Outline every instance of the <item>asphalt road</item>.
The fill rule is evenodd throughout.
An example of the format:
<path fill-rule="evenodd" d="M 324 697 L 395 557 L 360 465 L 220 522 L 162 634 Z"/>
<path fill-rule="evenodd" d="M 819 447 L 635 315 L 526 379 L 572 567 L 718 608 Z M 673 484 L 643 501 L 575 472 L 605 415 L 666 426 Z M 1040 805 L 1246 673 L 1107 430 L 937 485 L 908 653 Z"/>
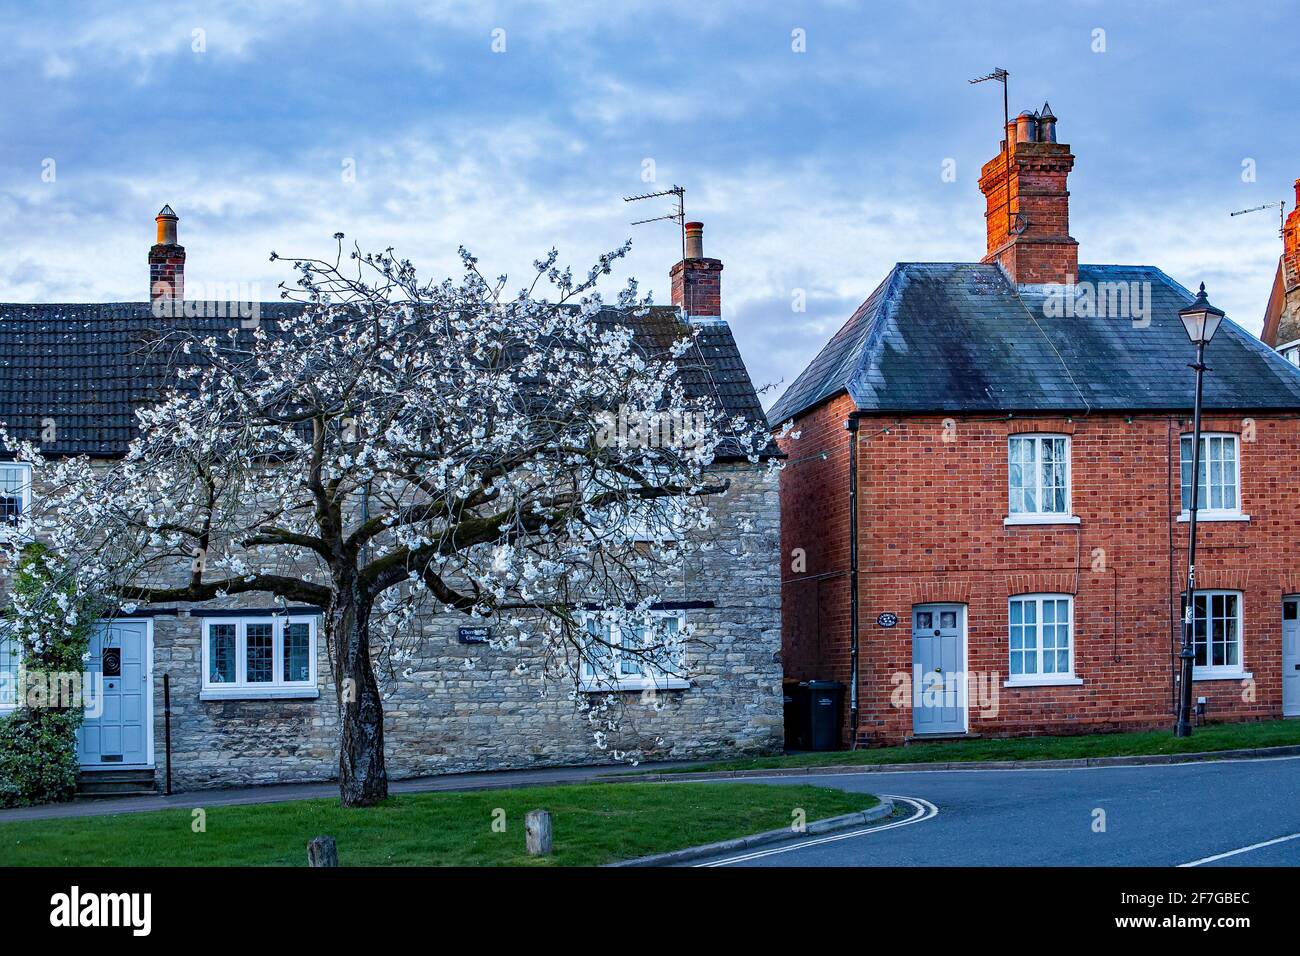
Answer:
<path fill-rule="evenodd" d="M 1279 759 L 1063 770 L 959 770 L 792 777 L 748 778 L 746 783 L 809 784 L 892 795 L 904 812 L 876 827 L 819 837 L 805 837 L 747 853 L 731 854 L 689 864 L 699 866 L 1152 866 L 1300 866 L 1300 757 Z"/>

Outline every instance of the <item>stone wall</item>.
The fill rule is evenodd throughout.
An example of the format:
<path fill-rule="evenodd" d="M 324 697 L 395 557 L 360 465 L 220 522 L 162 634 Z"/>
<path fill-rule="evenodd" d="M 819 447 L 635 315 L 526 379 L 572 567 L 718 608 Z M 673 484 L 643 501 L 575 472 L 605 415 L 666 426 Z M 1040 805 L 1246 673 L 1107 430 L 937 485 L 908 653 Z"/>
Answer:
<path fill-rule="evenodd" d="M 658 712 L 636 692 L 626 692 L 626 714 L 620 734 L 609 741 L 610 749 L 647 744 L 656 758 L 706 757 L 778 751 L 783 743 L 780 598 L 779 505 L 777 481 L 762 465 L 719 465 L 732 487 L 711 503 L 717 522 L 714 549 L 693 555 L 670 599 L 691 604 L 683 613 L 697 627 L 696 642 L 687 647 L 690 688 L 662 693 Z M 459 644 L 456 629 L 467 621 L 462 615 L 433 612 L 424 620 L 417 658 L 402 665 L 409 675 L 380 675 L 386 695 L 386 757 L 392 778 L 443 773 L 612 761 L 609 751 L 596 748 L 588 721 L 576 711 L 569 688 L 546 682 L 539 674 L 516 674 L 520 662 L 539 663 L 528 648 L 501 653 L 486 646 Z M 178 614 L 155 616 L 155 751 L 160 778 L 164 767 L 162 674 L 169 674 L 172 688 L 172 768 L 175 789 L 331 779 L 336 776 L 338 716 L 324 640 L 318 641 L 319 699 L 200 701 L 202 606 Z M 207 603 L 204 607 L 272 607 L 270 595 Z"/>

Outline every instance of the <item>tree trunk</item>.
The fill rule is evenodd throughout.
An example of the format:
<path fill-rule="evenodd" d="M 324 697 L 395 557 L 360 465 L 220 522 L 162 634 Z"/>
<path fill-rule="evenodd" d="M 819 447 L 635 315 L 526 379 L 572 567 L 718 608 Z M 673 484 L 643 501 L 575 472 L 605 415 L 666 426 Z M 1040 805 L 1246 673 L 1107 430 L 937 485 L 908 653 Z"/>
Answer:
<path fill-rule="evenodd" d="M 388 797 L 388 782 L 384 760 L 383 713 L 381 698 L 370 655 L 369 634 L 370 602 L 362 597 L 354 582 L 344 580 L 329 611 L 330 638 L 333 644 L 335 680 L 341 719 L 339 774 L 341 804 L 346 807 L 374 806 Z"/>

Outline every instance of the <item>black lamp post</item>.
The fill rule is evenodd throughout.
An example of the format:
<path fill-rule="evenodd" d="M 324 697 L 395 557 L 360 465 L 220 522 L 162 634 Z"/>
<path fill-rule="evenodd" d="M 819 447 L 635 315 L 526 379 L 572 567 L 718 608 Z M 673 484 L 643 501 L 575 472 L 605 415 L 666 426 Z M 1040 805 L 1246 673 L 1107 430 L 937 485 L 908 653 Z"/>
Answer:
<path fill-rule="evenodd" d="M 1209 304 L 1203 282 L 1193 303 L 1178 312 L 1191 341 L 1196 347 L 1196 362 L 1190 365 L 1196 375 L 1189 513 L 1190 533 L 1186 593 L 1180 660 L 1180 702 L 1175 733 L 1177 737 L 1191 736 L 1192 691 L 1194 660 L 1193 634 L 1195 606 L 1196 546 L 1203 373 L 1206 369 L 1204 362 L 1204 350 L 1217 331 L 1225 313 Z"/>

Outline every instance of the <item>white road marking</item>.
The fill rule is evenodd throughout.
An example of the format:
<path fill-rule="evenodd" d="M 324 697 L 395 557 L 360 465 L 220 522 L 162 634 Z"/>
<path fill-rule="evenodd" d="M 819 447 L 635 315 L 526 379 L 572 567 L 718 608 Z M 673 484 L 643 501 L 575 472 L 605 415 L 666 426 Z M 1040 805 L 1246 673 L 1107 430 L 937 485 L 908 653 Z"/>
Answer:
<path fill-rule="evenodd" d="M 708 778 L 701 782 L 733 782 L 803 779 L 815 777 L 822 779 L 833 779 L 837 777 L 881 777 L 900 774 L 913 775 L 935 775 L 944 774 L 1056 772 L 1123 770 L 1164 768 L 1169 769 L 1224 764 L 1234 764 L 1238 765 L 1300 760 L 1300 755 L 1274 757 L 1223 759 L 1211 759 L 1173 763 L 1109 765 L 1085 767 L 1011 767 L 989 768 L 979 767 L 975 760 L 970 768 L 921 769 L 926 765 L 918 764 L 918 769 L 902 769 L 882 771 L 852 771 L 833 773 L 817 773 L 813 767 L 806 774 L 774 774 L 719 778 Z M 686 778 L 707 775 L 682 772 L 670 776 Z M 688 782 L 684 780 L 670 779 L 661 782 Z"/>
<path fill-rule="evenodd" d="M 1300 833 L 1292 834 L 1261 842 L 1229 851 L 1178 865 L 1181 868 L 1198 866 L 1266 847 L 1283 843 L 1300 838 Z"/>
<path fill-rule="evenodd" d="M 917 811 L 910 817 L 901 821 L 830 835 L 793 844 L 748 853 L 706 863 L 695 864 L 696 867 L 718 867 L 785 853 L 804 848 L 868 835 L 929 820 L 938 815 L 938 809 L 932 802 L 919 798 L 881 794 L 885 798 L 911 805 Z"/>

